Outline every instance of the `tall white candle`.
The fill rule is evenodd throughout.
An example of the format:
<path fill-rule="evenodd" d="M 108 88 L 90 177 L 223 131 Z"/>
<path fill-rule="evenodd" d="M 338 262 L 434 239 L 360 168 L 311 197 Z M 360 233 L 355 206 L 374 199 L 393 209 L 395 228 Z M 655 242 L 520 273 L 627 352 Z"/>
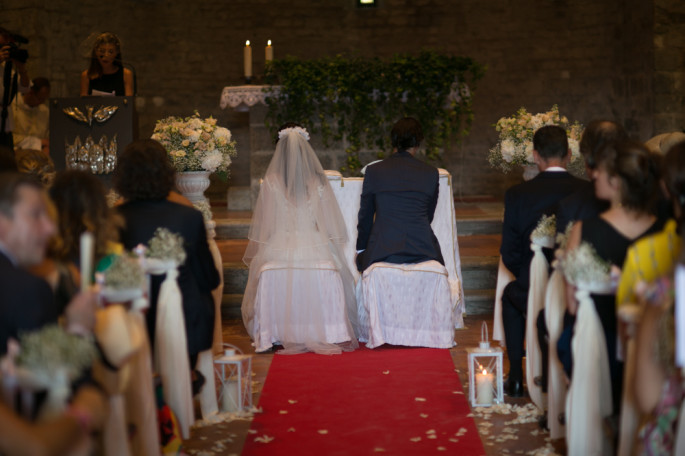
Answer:
<path fill-rule="evenodd" d="M 271 42 L 271 40 L 268 40 L 267 45 L 265 49 L 265 62 L 269 62 L 273 60 L 273 48 Z"/>
<path fill-rule="evenodd" d="M 92 233 L 88 232 L 83 232 L 80 238 L 80 262 L 81 284 L 81 290 L 85 291 L 90 287 L 93 265 L 94 237 Z"/>
<path fill-rule="evenodd" d="M 229 380 L 222 386 L 221 409 L 224 412 L 235 412 L 240 410 L 240 397 L 238 389 L 238 384 L 236 380 Z"/>
<path fill-rule="evenodd" d="M 252 75 L 252 49 L 250 45 L 250 41 L 247 39 L 244 49 L 244 74 L 246 78 L 250 78 Z"/>
<path fill-rule="evenodd" d="M 494 374 L 488 373 L 485 369 L 480 373 L 476 373 L 476 403 L 480 405 L 488 405 L 492 404 L 493 399 L 494 383 Z"/>

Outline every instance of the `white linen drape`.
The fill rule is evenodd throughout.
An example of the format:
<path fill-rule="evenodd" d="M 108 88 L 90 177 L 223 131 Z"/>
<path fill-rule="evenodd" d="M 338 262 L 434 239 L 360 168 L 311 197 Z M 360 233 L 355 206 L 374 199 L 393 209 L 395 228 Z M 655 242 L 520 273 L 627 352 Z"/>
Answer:
<path fill-rule="evenodd" d="M 527 387 L 531 400 L 542 412 L 546 408 L 541 387 L 536 385 L 534 379 L 542 374 L 542 357 L 537 334 L 537 316 L 544 307 L 545 294 L 548 278 L 548 263 L 542 251 L 542 246 L 533 241 L 530 246 L 534 253 L 530 268 L 530 281 L 527 305 L 526 324 L 526 379 Z"/>
<path fill-rule="evenodd" d="M 566 379 L 563 367 L 557 355 L 556 347 L 563 328 L 563 317 L 566 306 L 565 283 L 562 272 L 556 267 L 548 281 L 545 299 L 545 316 L 549 339 L 548 362 L 548 424 L 550 431 L 550 437 L 554 439 L 563 438 L 566 432 L 565 426 L 559 422 L 558 417 L 565 412 L 565 401 L 567 393 Z"/>

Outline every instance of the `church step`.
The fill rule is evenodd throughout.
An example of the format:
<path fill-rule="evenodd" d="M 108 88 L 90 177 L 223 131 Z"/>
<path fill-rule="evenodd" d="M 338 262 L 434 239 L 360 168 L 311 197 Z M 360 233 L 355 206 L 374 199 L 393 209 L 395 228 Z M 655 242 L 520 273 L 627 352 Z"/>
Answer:
<path fill-rule="evenodd" d="M 237 218 L 233 217 L 229 218 L 215 218 L 216 224 L 216 240 L 242 239 L 246 239 L 249 231 L 251 219 L 244 217 Z M 463 237 L 471 235 L 477 235 L 500 234 L 502 225 L 501 219 L 468 219 L 464 220 L 457 220 L 457 232 L 459 237 Z"/>

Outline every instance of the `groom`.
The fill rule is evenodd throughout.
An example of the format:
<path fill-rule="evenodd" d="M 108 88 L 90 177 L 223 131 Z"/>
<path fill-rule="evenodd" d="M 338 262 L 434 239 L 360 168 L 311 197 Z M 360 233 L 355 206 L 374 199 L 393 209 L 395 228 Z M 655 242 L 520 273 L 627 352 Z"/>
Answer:
<path fill-rule="evenodd" d="M 407 117 L 396 122 L 391 131 L 391 139 L 394 152 L 390 157 L 367 167 L 364 180 L 358 216 L 358 233 L 356 246 L 358 253 L 356 259 L 357 268 L 361 273 L 372 264 L 377 262 L 402 263 L 416 263 L 432 260 L 444 263 L 439 244 L 431 226 L 438 198 L 439 180 L 438 170 L 414 157 L 423 138 L 422 127 L 416 119 Z"/>

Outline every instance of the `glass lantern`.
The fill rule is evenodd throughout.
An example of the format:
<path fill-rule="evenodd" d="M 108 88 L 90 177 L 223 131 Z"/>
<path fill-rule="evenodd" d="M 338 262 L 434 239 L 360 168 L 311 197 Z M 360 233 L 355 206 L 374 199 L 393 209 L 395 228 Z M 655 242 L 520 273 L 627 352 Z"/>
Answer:
<path fill-rule="evenodd" d="M 469 399 L 472 407 L 485 407 L 504 402 L 503 393 L 503 350 L 499 347 L 491 347 L 488 338 L 487 324 L 483 322 L 479 347 L 467 349 L 468 356 L 469 376 Z"/>
<path fill-rule="evenodd" d="M 222 412 L 239 412 L 251 409 L 253 404 L 252 399 L 252 369 L 251 367 L 252 355 L 246 355 L 237 347 L 233 345 L 224 343 L 224 354 L 214 358 L 215 370 L 221 384 L 221 391 L 219 397 L 219 403 Z"/>

